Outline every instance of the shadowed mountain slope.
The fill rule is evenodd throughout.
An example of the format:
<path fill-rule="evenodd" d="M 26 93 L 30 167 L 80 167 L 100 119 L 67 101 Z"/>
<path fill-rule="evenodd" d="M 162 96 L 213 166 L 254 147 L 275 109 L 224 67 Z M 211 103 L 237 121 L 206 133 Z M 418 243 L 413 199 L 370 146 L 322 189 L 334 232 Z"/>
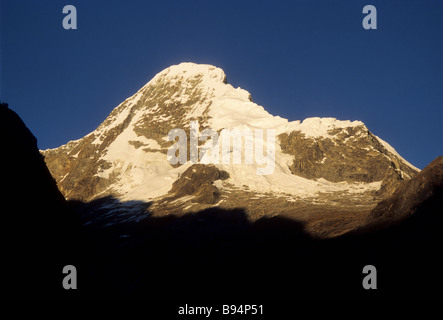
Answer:
<path fill-rule="evenodd" d="M 1 266 L 2 282 L 2 293 L 5 298 L 19 297 L 24 298 L 65 298 L 76 297 L 76 292 L 63 290 L 62 281 L 64 276 L 62 272 L 64 265 L 73 265 L 80 268 L 80 249 L 82 245 L 80 231 L 80 225 L 73 212 L 69 209 L 63 196 L 59 191 L 55 182 L 45 164 L 44 160 L 37 147 L 37 140 L 16 113 L 8 108 L 7 104 L 1 104 L 0 109 L 0 147 L 2 151 L 0 166 L 2 170 L 2 177 L 1 208 L 2 229 L 0 233 L 2 258 Z"/>

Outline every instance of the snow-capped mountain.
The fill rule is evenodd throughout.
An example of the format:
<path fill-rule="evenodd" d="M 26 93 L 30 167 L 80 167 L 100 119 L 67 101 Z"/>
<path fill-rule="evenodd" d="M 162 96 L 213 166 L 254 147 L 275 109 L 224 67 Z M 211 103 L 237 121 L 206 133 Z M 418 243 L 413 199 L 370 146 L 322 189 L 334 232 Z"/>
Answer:
<path fill-rule="evenodd" d="M 65 197 L 85 201 L 111 196 L 123 201 L 151 202 L 150 214 L 182 213 L 199 210 L 212 206 L 225 208 L 242 207 L 247 209 L 252 219 L 269 214 L 285 214 L 306 216 L 306 208 L 323 208 L 322 219 L 339 211 L 350 213 L 367 212 L 374 207 L 377 201 L 391 194 L 399 183 L 414 176 L 419 170 L 407 162 L 386 142 L 371 133 L 361 121 L 342 121 L 332 118 L 309 118 L 302 121 L 292 121 L 270 114 L 262 107 L 253 102 L 250 93 L 240 88 L 235 88 L 228 84 L 224 71 L 214 66 L 189 63 L 182 63 L 163 70 L 131 97 L 118 105 L 98 128 L 84 137 L 56 148 L 42 151 L 48 167 Z M 193 149 L 191 141 L 193 130 L 199 135 L 209 129 L 219 134 L 223 129 L 238 130 L 264 130 L 265 136 L 255 135 L 272 161 L 272 169 L 269 174 L 256 174 L 264 166 L 263 162 L 239 163 L 220 161 L 209 165 L 205 154 L 198 165 L 192 161 L 192 153 L 201 151 L 212 143 L 220 142 L 221 138 L 215 137 L 207 141 L 197 140 L 197 147 Z M 168 160 L 168 149 L 176 143 L 167 137 L 172 129 L 182 129 L 188 136 L 186 164 L 171 164 Z M 229 153 L 244 152 L 246 143 L 231 146 Z M 275 143 L 272 155 L 268 137 L 275 133 Z"/>

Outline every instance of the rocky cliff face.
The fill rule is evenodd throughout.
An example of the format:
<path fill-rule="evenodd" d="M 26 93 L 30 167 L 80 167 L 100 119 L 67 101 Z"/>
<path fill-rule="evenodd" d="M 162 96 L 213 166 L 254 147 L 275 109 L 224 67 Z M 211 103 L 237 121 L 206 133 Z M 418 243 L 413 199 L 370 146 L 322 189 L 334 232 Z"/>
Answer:
<path fill-rule="evenodd" d="M 284 133 L 279 136 L 283 152 L 293 155 L 293 162 L 289 167 L 292 173 L 309 179 L 323 178 L 333 182 L 371 182 L 382 181 L 380 195 L 387 196 L 393 192 L 398 185 L 398 182 L 409 179 L 417 173 L 417 169 L 411 166 L 395 153 L 389 151 L 385 143 L 369 131 L 363 123 L 341 128 L 335 128 L 326 120 L 309 119 L 304 121 L 306 126 L 317 125 L 313 120 L 324 122 L 323 126 L 326 131 L 326 135 L 310 136 L 299 130 L 295 130 L 289 133 Z"/>
<path fill-rule="evenodd" d="M 290 121 L 270 114 L 262 107 L 252 102 L 251 96 L 247 91 L 227 85 L 224 71 L 213 66 L 185 63 L 164 69 L 134 95 L 115 108 L 98 128 L 84 137 L 55 149 L 44 150 L 45 161 L 65 198 L 86 201 L 109 196 L 125 201 L 138 200 L 152 203 L 151 214 L 158 215 L 196 211 L 216 205 L 222 208 L 243 207 L 254 220 L 265 215 L 285 214 L 305 222 L 316 232 L 322 234 L 333 225 L 347 225 L 339 233 L 354 227 L 359 219 L 369 212 L 379 200 L 390 195 L 398 185 L 416 175 L 420 171 L 400 157 L 391 146 L 371 133 L 361 121 L 340 121 L 333 118 L 310 118 L 303 121 Z M 216 163 L 212 165 L 187 163 L 172 166 L 167 160 L 167 149 L 176 142 L 166 139 L 170 129 L 183 129 L 191 137 L 190 121 L 198 121 L 198 133 L 208 128 L 219 133 L 224 129 L 252 129 L 275 130 L 275 168 L 270 175 L 257 175 L 258 163 L 248 164 Z M 337 211 L 353 217 L 354 221 L 350 224 L 337 219 Z M 190 139 L 187 144 L 187 159 L 190 160 Z M 200 140 L 197 145 L 200 151 L 205 142 Z M 236 151 L 233 145 L 229 153 Z M 217 175 L 224 178 L 215 179 Z"/>

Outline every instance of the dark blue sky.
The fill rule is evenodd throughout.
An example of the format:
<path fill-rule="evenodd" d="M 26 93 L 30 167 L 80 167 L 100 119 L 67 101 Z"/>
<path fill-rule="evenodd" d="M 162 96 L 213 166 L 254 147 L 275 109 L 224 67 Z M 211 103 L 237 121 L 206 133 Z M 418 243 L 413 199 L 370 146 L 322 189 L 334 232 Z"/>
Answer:
<path fill-rule="evenodd" d="M 7 102 L 23 119 L 36 136 L 41 149 L 55 147 L 83 136 L 95 129 L 118 104 L 133 94 L 157 73 L 170 65 L 186 61 L 212 64 L 224 69 L 230 83 L 248 90 L 255 101 L 273 114 L 293 120 L 316 116 L 363 121 L 371 131 L 392 145 L 407 160 L 421 168 L 443 153 L 443 1 L 436 0 L 396 1 L 351 0 L 323 1 L 246 1 L 242 0 L 204 1 L 185 0 L 175 1 L 48 1 L 1 0 L 1 21 L 0 100 Z M 378 30 L 364 30 L 362 26 L 362 9 L 367 3 L 377 7 Z M 78 30 L 64 30 L 62 8 L 68 4 L 76 5 L 78 15 Z"/>

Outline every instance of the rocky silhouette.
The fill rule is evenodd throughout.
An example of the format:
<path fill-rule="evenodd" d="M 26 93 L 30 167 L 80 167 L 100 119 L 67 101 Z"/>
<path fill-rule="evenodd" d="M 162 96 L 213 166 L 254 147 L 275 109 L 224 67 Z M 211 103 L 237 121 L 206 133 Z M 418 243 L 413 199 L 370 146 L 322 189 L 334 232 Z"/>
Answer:
<path fill-rule="evenodd" d="M 1 247 L 2 257 L 1 267 L 2 281 L 2 293 L 4 297 L 37 298 L 73 298 L 77 296 L 74 291 L 70 292 L 63 289 L 62 282 L 64 276 L 63 267 L 67 265 L 74 265 L 78 267 L 82 265 L 80 254 L 84 249 L 81 234 L 80 225 L 73 212 L 69 209 L 65 200 L 46 166 L 43 158 L 38 149 L 36 139 L 16 113 L 8 108 L 8 104 L 1 104 L 0 109 L 0 146 L 3 151 L 1 159 L 2 175 L 2 215 Z"/>

